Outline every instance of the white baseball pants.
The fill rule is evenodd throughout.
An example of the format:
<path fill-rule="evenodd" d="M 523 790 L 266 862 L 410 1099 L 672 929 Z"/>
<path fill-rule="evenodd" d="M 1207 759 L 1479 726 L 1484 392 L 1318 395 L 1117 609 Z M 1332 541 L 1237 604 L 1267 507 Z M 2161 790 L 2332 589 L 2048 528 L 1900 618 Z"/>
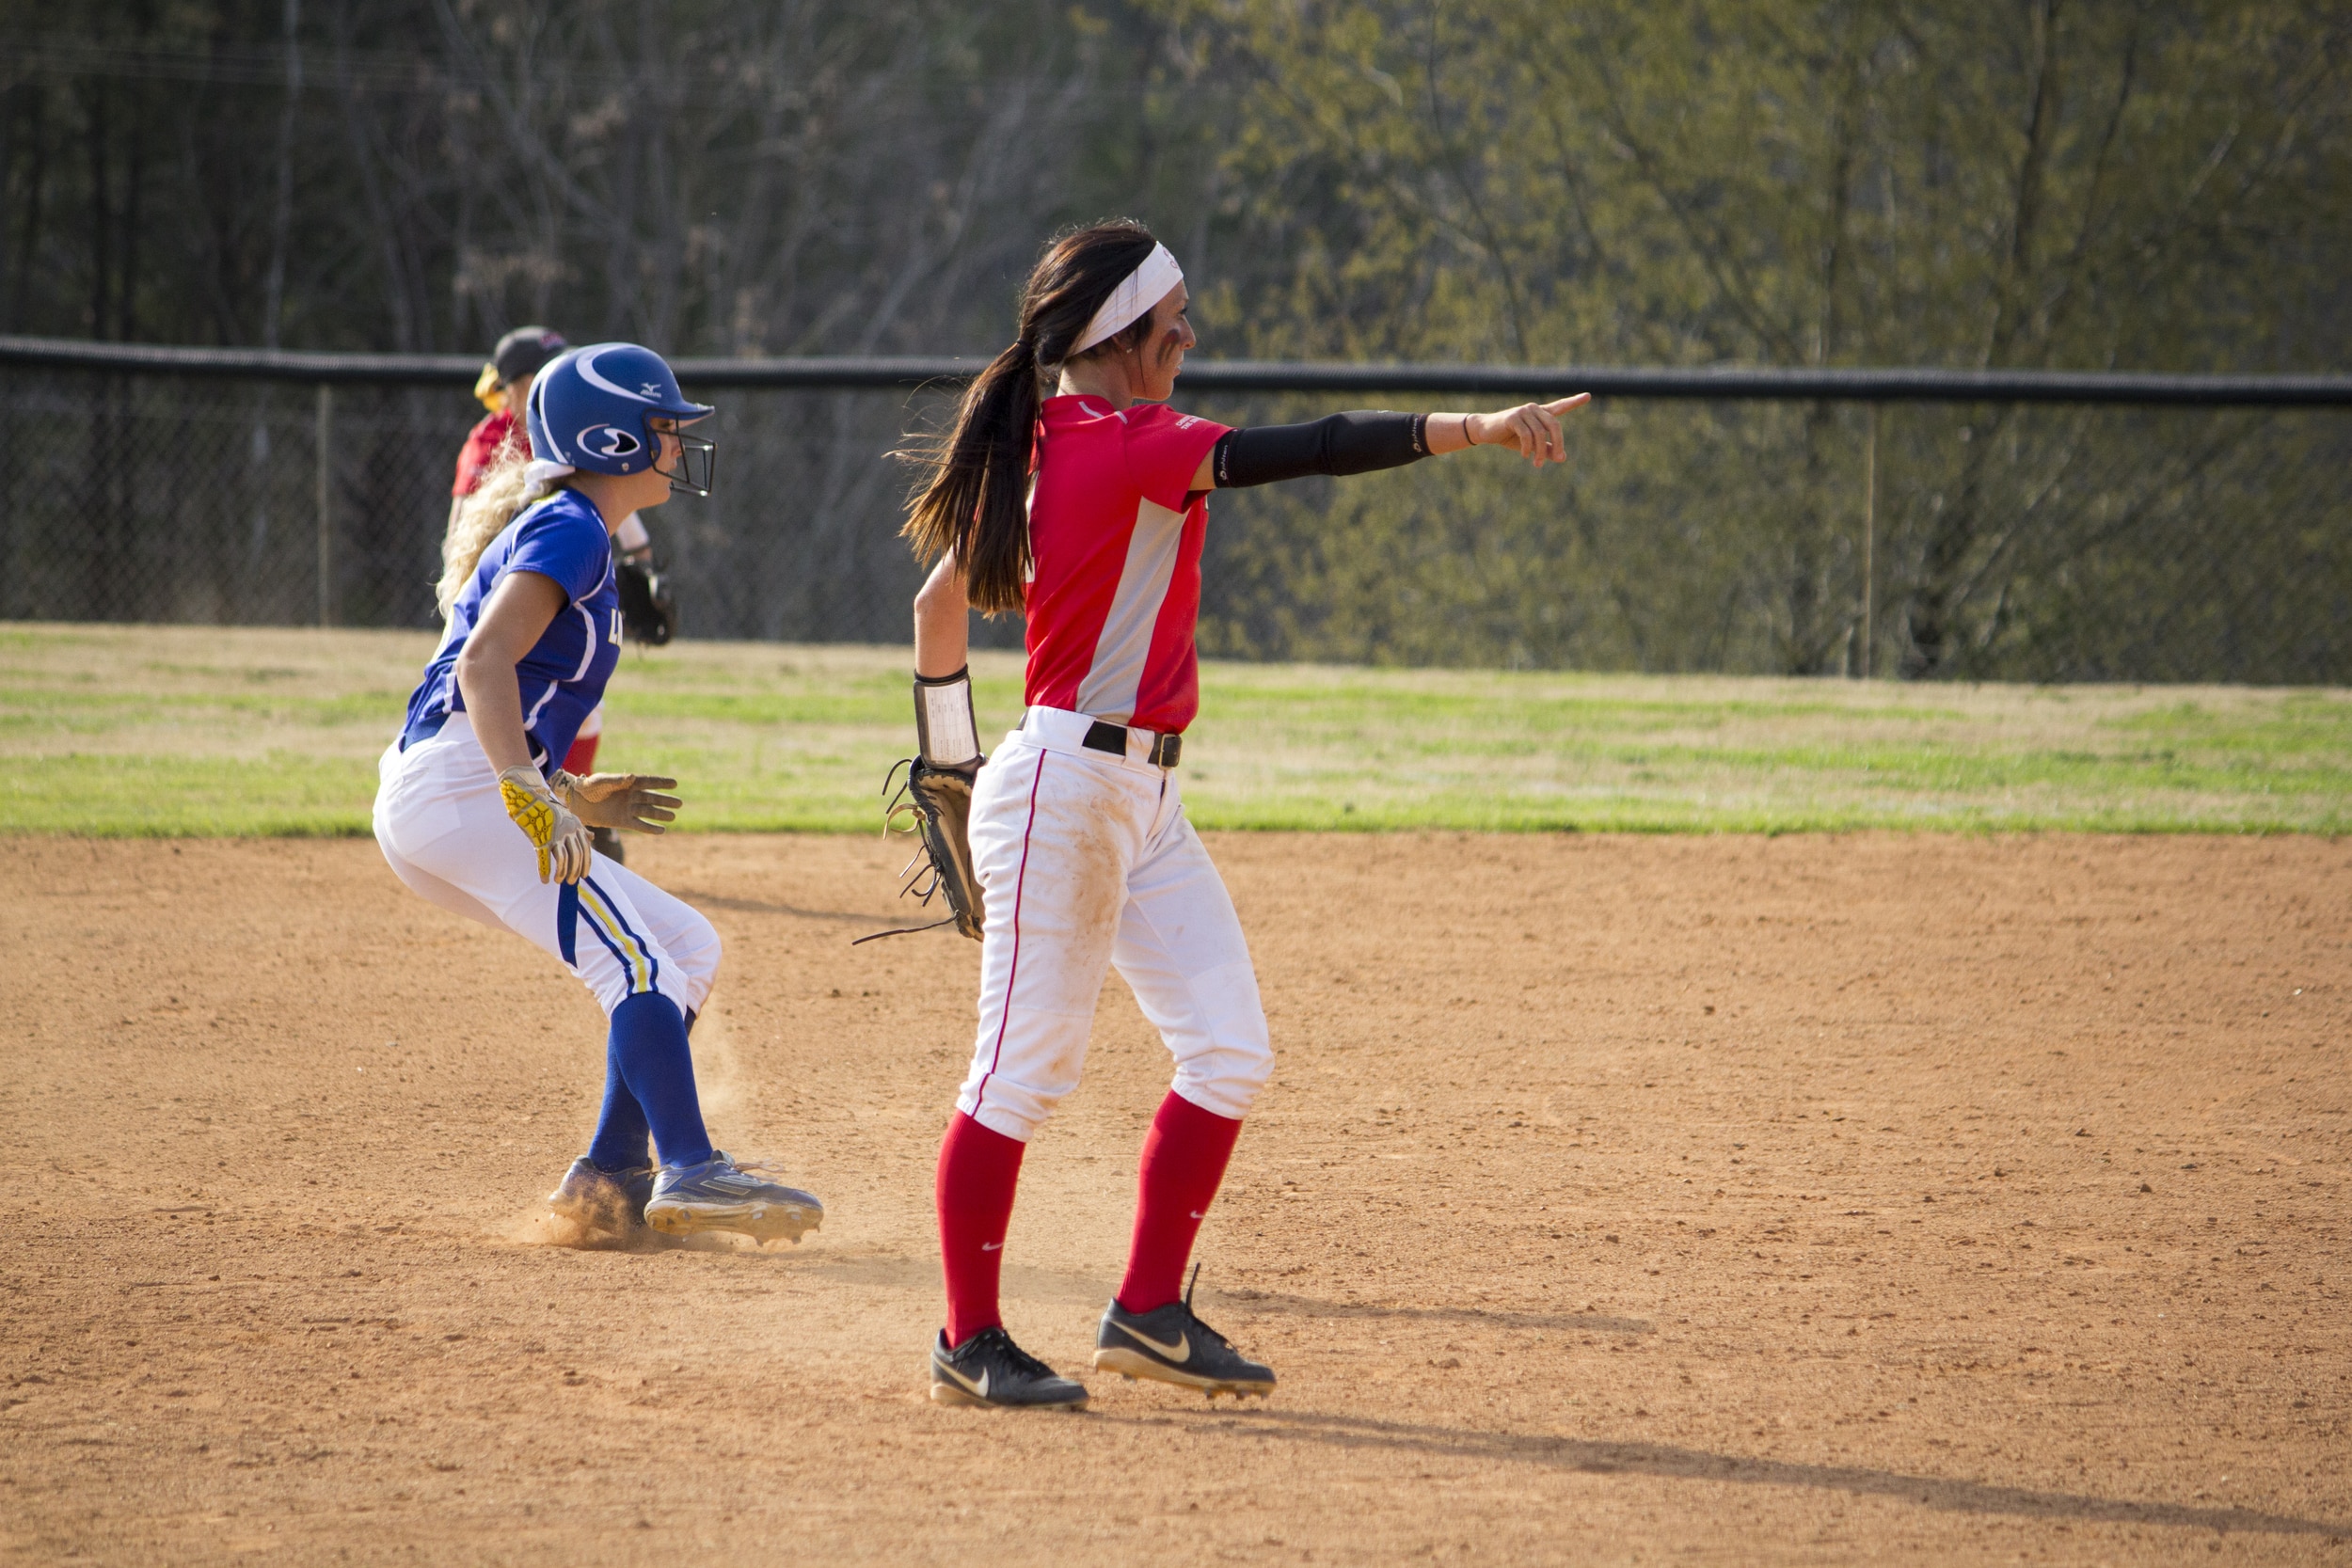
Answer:
<path fill-rule="evenodd" d="M 1124 757 L 1087 749 L 1079 742 L 1094 721 L 1083 715 L 1034 706 L 981 772 L 975 790 L 969 835 L 986 908 L 976 1049 L 958 1107 L 992 1131 L 1025 1142 L 1077 1083 L 1105 971 L 1115 964 L 1175 1058 L 1174 1092 L 1213 1114 L 1238 1119 L 1246 1115 L 1272 1070 L 1269 1037 L 1248 949 L 1227 890 L 1184 815 L 1175 773 L 1142 760 L 1147 742 L 1136 738 Z"/>
<path fill-rule="evenodd" d="M 373 827 L 383 854 L 404 884 L 437 905 L 485 925 L 516 933 L 563 959 L 564 887 L 539 881 L 536 851 L 506 813 L 496 773 L 472 733 L 469 716 L 458 712 L 435 735 L 401 752 L 395 742 L 381 757 Z M 721 955 L 720 939 L 709 922 L 691 908 L 617 863 L 598 857 L 575 892 L 569 965 L 609 1013 L 631 994 L 659 990 L 687 1013 L 699 1012 L 711 988 Z"/>

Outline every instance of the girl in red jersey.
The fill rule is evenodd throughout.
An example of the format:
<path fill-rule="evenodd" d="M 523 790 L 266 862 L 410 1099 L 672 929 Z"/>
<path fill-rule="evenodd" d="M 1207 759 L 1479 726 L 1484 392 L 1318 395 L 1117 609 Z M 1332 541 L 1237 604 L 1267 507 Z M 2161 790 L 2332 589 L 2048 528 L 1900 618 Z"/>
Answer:
<path fill-rule="evenodd" d="M 1535 466 L 1565 459 L 1558 418 L 1584 396 L 1482 415 L 1353 412 L 1298 425 L 1233 430 L 1165 406 L 1193 338 L 1178 264 L 1141 225 L 1120 222 L 1075 230 L 1050 245 L 1024 290 L 1019 336 L 967 390 L 952 430 L 932 451 L 905 531 L 932 571 L 915 601 L 916 708 L 923 763 L 975 772 L 969 838 L 986 911 L 976 1052 L 941 1150 L 935 1184 L 949 1318 L 930 1355 L 931 1396 L 941 1403 L 1082 1408 L 1087 1390 L 1019 1349 L 1003 1327 L 997 1300 L 1001 1257 L 1025 1141 L 1077 1082 L 1104 970 L 1116 965 L 1175 1058 L 1175 1078 L 1144 1142 L 1129 1264 L 1099 1327 L 1095 1369 L 1232 1395 L 1270 1393 L 1277 1379 L 1194 1316 L 1181 1273 L 1272 1055 L 1248 949 L 1227 891 L 1183 812 L 1174 768 L 1199 701 L 1194 641 L 1208 491 L 1311 475 L 1359 474 L 1474 446 L 1510 447 Z M 1026 713 L 992 760 L 979 755 L 967 672 L 967 607 L 1026 615 Z"/>

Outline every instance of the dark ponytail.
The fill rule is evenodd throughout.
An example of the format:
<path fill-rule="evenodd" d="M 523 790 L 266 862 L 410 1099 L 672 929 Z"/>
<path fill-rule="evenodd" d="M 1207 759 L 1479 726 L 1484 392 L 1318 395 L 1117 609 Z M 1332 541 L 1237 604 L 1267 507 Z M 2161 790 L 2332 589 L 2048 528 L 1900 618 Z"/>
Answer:
<path fill-rule="evenodd" d="M 1141 224 L 1118 220 L 1070 231 L 1051 243 L 1023 289 L 1017 341 L 998 355 L 968 388 L 947 434 L 898 453 L 929 470 L 910 500 L 902 531 L 927 566 L 944 555 L 953 555 L 965 578 L 970 604 L 990 615 L 1021 610 L 1030 565 L 1026 509 L 1034 428 L 1045 383 L 1057 373 L 1082 332 L 1119 283 L 1150 255 L 1156 241 Z M 1089 353 L 1127 347 L 1150 327 L 1148 316 Z"/>

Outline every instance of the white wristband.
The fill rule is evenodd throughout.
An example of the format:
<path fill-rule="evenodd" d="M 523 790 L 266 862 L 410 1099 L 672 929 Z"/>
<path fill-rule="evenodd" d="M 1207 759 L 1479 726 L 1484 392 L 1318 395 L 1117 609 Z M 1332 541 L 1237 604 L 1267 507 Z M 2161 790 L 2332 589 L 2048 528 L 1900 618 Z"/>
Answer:
<path fill-rule="evenodd" d="M 920 758 L 928 766 L 947 768 L 965 768 L 980 759 L 968 669 L 938 681 L 917 674 L 914 689 Z"/>

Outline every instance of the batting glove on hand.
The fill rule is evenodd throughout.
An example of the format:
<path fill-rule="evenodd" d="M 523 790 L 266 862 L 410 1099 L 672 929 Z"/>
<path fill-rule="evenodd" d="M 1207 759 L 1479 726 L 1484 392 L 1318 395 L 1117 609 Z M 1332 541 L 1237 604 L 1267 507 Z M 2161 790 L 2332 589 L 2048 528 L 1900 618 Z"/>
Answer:
<path fill-rule="evenodd" d="M 533 768 L 520 766 L 502 770 L 499 778 L 507 812 L 537 849 L 539 879 L 544 884 L 551 879 L 566 884 L 576 883 L 588 873 L 593 859 L 589 833 L 581 819 L 557 798 L 548 783 Z"/>
<path fill-rule="evenodd" d="M 590 828 L 623 829 L 657 834 L 666 831 L 663 825 L 674 820 L 682 799 L 661 792 L 675 788 L 677 781 L 667 777 L 629 774 L 599 773 L 581 777 L 557 769 L 548 781 L 556 797 Z"/>

